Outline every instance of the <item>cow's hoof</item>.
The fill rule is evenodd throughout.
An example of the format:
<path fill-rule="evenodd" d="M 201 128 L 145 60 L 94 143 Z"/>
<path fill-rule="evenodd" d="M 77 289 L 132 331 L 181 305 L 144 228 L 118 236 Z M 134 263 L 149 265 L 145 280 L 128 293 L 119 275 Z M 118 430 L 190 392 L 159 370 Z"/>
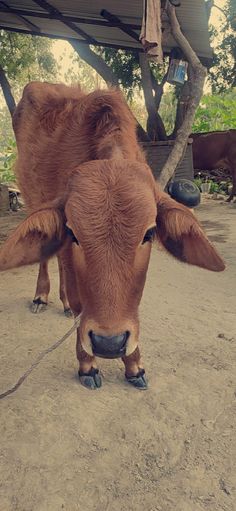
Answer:
<path fill-rule="evenodd" d="M 78 372 L 79 378 L 80 381 L 83 386 L 92 390 L 99 388 L 102 386 L 102 380 L 98 369 L 94 368 L 90 368 L 92 369 L 87 373 L 85 373 L 81 371 Z"/>
<path fill-rule="evenodd" d="M 37 313 L 44 312 L 47 308 L 47 303 L 45 302 L 39 297 L 39 298 L 33 300 L 33 301 L 30 307 L 31 312 L 35 314 Z"/>
<path fill-rule="evenodd" d="M 74 317 L 73 316 L 73 314 L 70 308 L 65 308 L 64 311 L 64 315 L 68 318 Z"/>
<path fill-rule="evenodd" d="M 126 375 L 126 380 L 135 387 L 141 390 L 145 390 L 149 387 L 148 386 L 147 380 L 145 376 L 145 371 L 144 369 L 140 369 L 136 376 L 131 376 L 131 377 Z"/>

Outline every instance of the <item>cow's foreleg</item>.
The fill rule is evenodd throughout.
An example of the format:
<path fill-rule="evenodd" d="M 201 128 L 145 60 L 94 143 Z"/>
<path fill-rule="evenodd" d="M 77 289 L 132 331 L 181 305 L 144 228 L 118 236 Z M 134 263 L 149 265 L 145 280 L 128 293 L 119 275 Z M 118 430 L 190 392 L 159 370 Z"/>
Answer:
<path fill-rule="evenodd" d="M 79 330 L 77 330 L 77 339 L 76 350 L 77 358 L 79 362 L 79 369 L 78 373 L 81 384 L 86 387 L 90 389 L 95 389 L 100 388 L 102 384 L 102 380 L 98 369 L 96 364 L 96 360 L 94 356 L 91 356 L 85 352 L 80 341 L 80 337 Z"/>
<path fill-rule="evenodd" d="M 63 266 L 62 260 L 59 254 L 57 257 L 58 261 L 59 275 L 59 293 L 60 299 L 62 302 L 64 308 L 64 312 L 65 316 L 70 317 L 72 316 L 72 312 L 69 303 L 66 288 L 66 281 Z"/>
<path fill-rule="evenodd" d="M 226 202 L 231 202 L 233 199 L 235 195 L 236 197 L 236 184 L 235 187 L 233 187 L 231 192 L 229 196 L 226 200 Z"/>
<path fill-rule="evenodd" d="M 135 350 L 131 355 L 122 357 L 125 367 L 125 376 L 128 382 L 137 388 L 143 390 L 147 389 L 147 381 L 145 375 L 145 371 L 141 364 L 140 351 L 138 345 Z"/>
<path fill-rule="evenodd" d="M 31 306 L 31 311 L 34 313 L 38 313 L 43 311 L 46 309 L 48 302 L 48 297 L 50 289 L 50 283 L 48 271 L 48 260 L 45 261 L 40 263 L 38 276 L 35 296 L 33 302 Z"/>

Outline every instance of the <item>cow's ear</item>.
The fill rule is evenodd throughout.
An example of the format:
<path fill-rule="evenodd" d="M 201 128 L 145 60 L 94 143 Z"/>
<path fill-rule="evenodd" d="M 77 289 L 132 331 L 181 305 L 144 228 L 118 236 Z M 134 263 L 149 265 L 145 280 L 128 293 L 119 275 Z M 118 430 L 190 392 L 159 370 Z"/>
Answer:
<path fill-rule="evenodd" d="M 64 215 L 62 211 L 52 208 L 46 208 L 32 214 L 21 223 L 13 233 L 5 242 L 1 248 L 0 253 L 0 271 L 24 265 L 32 264 L 49 258 L 59 251 L 66 239 L 66 233 Z"/>
<path fill-rule="evenodd" d="M 157 236 L 166 249 L 174 256 L 178 259 L 184 262 L 214 271 L 222 271 L 226 268 L 224 262 L 204 233 L 199 223 L 196 218 L 188 208 L 183 205 L 178 203 L 172 199 L 165 193 L 158 192 L 157 209 Z"/>

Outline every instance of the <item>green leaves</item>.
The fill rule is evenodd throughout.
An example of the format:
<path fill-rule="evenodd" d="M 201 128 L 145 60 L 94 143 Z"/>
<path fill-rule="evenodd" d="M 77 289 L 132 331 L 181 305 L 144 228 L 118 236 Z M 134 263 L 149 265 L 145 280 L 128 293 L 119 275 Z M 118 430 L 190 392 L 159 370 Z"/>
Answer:
<path fill-rule="evenodd" d="M 39 37 L 8 32 L 0 29 L 0 63 L 12 85 L 16 87 L 21 87 L 28 81 L 36 79 L 47 79 L 56 75 L 57 68 L 57 64 L 51 52 L 51 49 L 53 42 L 46 38 Z M 17 79 L 17 85 L 14 83 Z"/>
<path fill-rule="evenodd" d="M 219 31 L 211 27 L 211 39 L 214 44 L 217 39 L 219 44 L 215 45 L 214 54 L 213 65 L 209 72 L 210 80 L 213 92 L 223 92 L 230 87 L 236 87 L 236 4 L 235 0 L 227 0 L 224 9 L 225 16 L 222 19 L 222 24 Z"/>
<path fill-rule="evenodd" d="M 127 99 L 132 99 L 133 97 L 134 90 L 136 87 L 136 90 L 141 88 L 141 75 L 138 56 L 138 52 L 130 51 L 118 50 L 110 48 L 102 48 L 99 53 L 103 57 L 105 61 L 111 68 L 114 73 L 118 76 L 120 85 L 121 85 L 126 95 Z"/>
<path fill-rule="evenodd" d="M 14 172 L 14 167 L 16 159 L 17 153 L 16 144 L 15 140 L 10 139 L 8 143 L 8 145 L 5 151 L 5 154 L 0 156 L 0 183 L 3 182 L 8 182 L 15 181 L 16 179 Z"/>
<path fill-rule="evenodd" d="M 236 128 L 236 88 L 232 90 L 221 94 L 213 95 L 206 95 L 202 97 L 200 104 L 196 112 L 195 119 L 193 127 L 193 132 L 218 131 L 216 130 L 224 131 L 224 130 Z"/>

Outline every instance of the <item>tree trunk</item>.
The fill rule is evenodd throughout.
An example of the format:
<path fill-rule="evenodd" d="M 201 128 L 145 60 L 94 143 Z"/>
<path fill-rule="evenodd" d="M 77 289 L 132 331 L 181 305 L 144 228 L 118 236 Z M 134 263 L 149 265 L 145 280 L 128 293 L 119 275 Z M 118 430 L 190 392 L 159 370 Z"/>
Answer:
<path fill-rule="evenodd" d="M 180 47 L 191 67 L 192 72 L 191 72 L 189 80 L 190 84 L 190 96 L 186 114 L 183 122 L 181 126 L 178 130 L 174 146 L 164 166 L 160 175 L 159 181 L 162 187 L 164 188 L 173 175 L 183 155 L 186 148 L 189 136 L 191 132 L 196 109 L 199 104 L 203 92 L 203 88 L 206 75 L 206 70 L 202 65 L 199 59 L 182 32 L 175 12 L 175 8 L 167 0 L 167 13 L 170 21 L 171 31 L 178 47 Z"/>
<path fill-rule="evenodd" d="M 162 79 L 160 84 L 158 84 L 154 76 L 151 71 L 152 85 L 155 95 L 154 97 L 156 109 L 158 112 L 160 105 L 164 90 L 164 86 L 167 80 L 167 72 Z"/>
<path fill-rule="evenodd" d="M 142 142 L 149 142 L 151 141 L 150 138 L 146 132 L 138 122 L 137 125 L 137 136 L 139 141 Z"/>
<path fill-rule="evenodd" d="M 0 65 L 0 82 L 5 100 L 8 108 L 11 115 L 12 116 L 16 107 L 16 104 L 14 98 L 12 94 L 10 85 L 4 70 Z"/>
<path fill-rule="evenodd" d="M 188 80 L 188 81 L 185 82 L 180 93 L 179 99 L 178 99 L 176 115 L 175 124 L 174 129 L 171 135 L 171 139 L 175 139 L 177 134 L 178 129 L 180 128 L 183 123 L 185 117 L 188 109 L 190 98 L 191 100 L 191 85 L 190 76 Z"/>
<path fill-rule="evenodd" d="M 156 106 L 155 99 L 153 93 L 153 78 L 151 74 L 149 63 L 145 53 L 139 53 L 139 59 L 141 71 L 142 83 L 144 94 L 146 109 L 148 114 L 147 127 L 147 132 L 149 136 L 152 141 L 159 140 L 167 140 L 166 132 L 164 124 L 160 116 L 157 111 Z"/>

